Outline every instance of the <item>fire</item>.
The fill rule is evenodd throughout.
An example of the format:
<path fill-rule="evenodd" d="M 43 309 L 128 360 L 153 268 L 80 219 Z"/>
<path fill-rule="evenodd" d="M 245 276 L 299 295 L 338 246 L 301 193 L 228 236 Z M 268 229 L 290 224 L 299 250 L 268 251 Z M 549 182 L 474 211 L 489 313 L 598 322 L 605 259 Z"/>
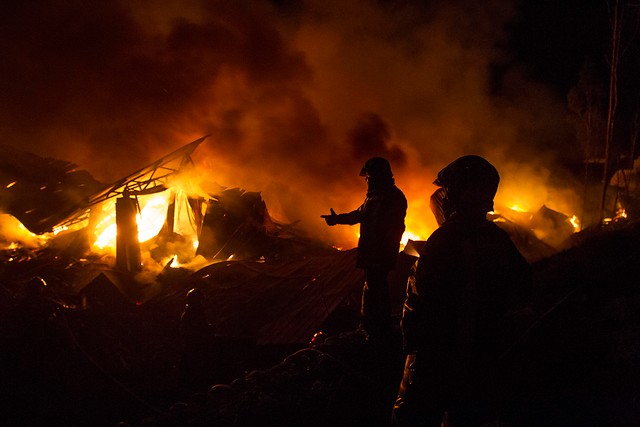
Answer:
<path fill-rule="evenodd" d="M 159 232 L 165 222 L 168 204 L 167 195 L 162 193 L 157 195 L 149 196 L 150 198 L 142 208 L 137 217 L 138 229 L 138 238 L 140 242 L 144 242 L 156 236 Z"/>
<path fill-rule="evenodd" d="M 178 261 L 178 255 L 176 254 L 174 254 L 171 260 L 170 268 L 176 268 L 180 266 L 180 264 Z"/>
<path fill-rule="evenodd" d="M 191 262 L 196 253 L 198 246 L 197 226 L 194 214 L 189 208 L 188 194 L 179 187 L 174 187 L 169 190 L 157 194 L 140 196 L 137 197 L 140 209 L 136 219 L 138 227 L 138 242 L 144 243 L 149 241 L 158 235 L 166 223 L 169 208 L 175 208 L 173 218 L 173 232 L 185 239 L 186 246 L 173 247 L 178 253 L 174 255 L 171 267 L 175 267 Z M 102 252 L 115 252 L 117 231 L 115 208 L 115 197 L 104 203 L 101 208 L 102 216 L 93 228 L 95 240 L 92 246 L 95 251 Z M 171 260 L 167 257 L 161 264 L 164 265 Z M 99 211 L 96 216 L 100 215 Z"/>
<path fill-rule="evenodd" d="M 113 223 L 107 226 L 104 230 L 99 236 L 94 243 L 94 246 L 100 249 L 104 249 L 108 247 L 111 248 L 115 247 L 116 231 L 116 225 L 114 221 Z"/>
<path fill-rule="evenodd" d="M 53 229 L 53 233 L 54 235 L 58 235 L 60 233 L 69 229 L 69 227 L 65 226 L 59 226 L 61 227 L 56 227 Z"/>
<path fill-rule="evenodd" d="M 405 231 L 402 237 L 401 241 L 401 245 L 402 247 L 406 246 L 409 240 L 418 241 L 425 240 L 425 239 L 418 235 L 410 231 Z"/>
<path fill-rule="evenodd" d="M 149 240 L 157 235 L 165 222 L 168 204 L 168 194 L 162 193 L 158 194 L 138 197 L 141 209 L 137 216 L 138 232 L 138 238 L 141 243 Z M 97 237 L 93 246 L 99 249 L 115 248 L 116 240 L 117 228 L 115 220 L 115 203 L 113 202 L 102 208 L 108 212 L 95 227 Z"/>
<path fill-rule="evenodd" d="M 37 235 L 31 232 L 16 218 L 9 214 L 0 212 L 0 249 L 16 249 L 22 247 L 35 248 L 43 246 L 51 238 L 50 234 L 42 235 Z"/>
<path fill-rule="evenodd" d="M 578 220 L 577 216 L 573 215 L 569 220 L 569 221 L 572 225 L 573 226 L 575 231 L 580 231 L 581 227 L 579 219 Z"/>

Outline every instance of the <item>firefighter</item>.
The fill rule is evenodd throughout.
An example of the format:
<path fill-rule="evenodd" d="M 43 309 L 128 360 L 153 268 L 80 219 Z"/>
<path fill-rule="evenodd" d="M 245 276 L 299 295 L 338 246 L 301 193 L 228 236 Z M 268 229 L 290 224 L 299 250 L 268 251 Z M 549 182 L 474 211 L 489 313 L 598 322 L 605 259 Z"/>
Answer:
<path fill-rule="evenodd" d="M 360 237 L 358 242 L 356 267 L 363 269 L 365 281 L 363 288 L 360 318 L 360 329 L 364 331 L 368 340 L 372 342 L 386 343 L 391 337 L 392 328 L 389 289 L 387 277 L 394 266 L 399 252 L 401 238 L 405 229 L 404 219 L 406 214 L 407 201 L 403 193 L 395 184 L 391 167 L 387 159 L 380 157 L 373 157 L 366 161 L 360 172 L 360 176 L 364 177 L 368 185 L 366 196 L 363 204 L 355 210 L 348 213 L 336 214 L 332 208 L 329 215 L 322 215 L 328 225 L 344 224 L 351 225 L 360 224 Z"/>
<path fill-rule="evenodd" d="M 513 343 L 520 325 L 526 323 L 524 305 L 528 298 L 531 282 L 530 267 L 509 238 L 508 234 L 485 217 L 492 208 L 500 177 L 495 167 L 482 157 L 469 155 L 456 160 L 440 171 L 434 184 L 440 187 L 431 198 L 431 207 L 441 225 L 428 239 L 407 285 L 407 293 L 401 322 L 406 356 L 404 372 L 393 411 L 394 426 L 440 426 L 446 416 L 448 425 L 480 425 L 495 420 L 500 388 L 497 379 L 501 358 Z"/>

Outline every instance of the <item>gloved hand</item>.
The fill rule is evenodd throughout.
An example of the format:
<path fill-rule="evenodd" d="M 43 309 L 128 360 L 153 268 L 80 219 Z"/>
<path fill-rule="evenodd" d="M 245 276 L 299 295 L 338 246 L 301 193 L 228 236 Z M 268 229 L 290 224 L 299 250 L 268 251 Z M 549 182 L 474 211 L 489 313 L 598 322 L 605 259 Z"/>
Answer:
<path fill-rule="evenodd" d="M 330 215 L 321 215 L 321 218 L 324 218 L 328 226 L 333 226 L 337 224 L 337 217 L 338 217 L 334 210 L 330 207 Z"/>

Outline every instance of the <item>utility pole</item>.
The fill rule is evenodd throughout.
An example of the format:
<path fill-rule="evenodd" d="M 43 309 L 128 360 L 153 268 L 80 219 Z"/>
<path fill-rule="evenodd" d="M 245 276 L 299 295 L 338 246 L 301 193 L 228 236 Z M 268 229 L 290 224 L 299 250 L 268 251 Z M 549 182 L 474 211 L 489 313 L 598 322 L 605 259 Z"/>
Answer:
<path fill-rule="evenodd" d="M 611 146 L 613 141 L 615 117 L 618 99 L 617 83 L 617 76 L 619 60 L 621 30 L 618 0 L 614 0 L 612 11 L 610 7 L 612 32 L 610 65 L 609 98 L 606 127 L 604 161 L 600 210 L 600 224 L 605 216 L 606 195 L 608 184 Z"/>

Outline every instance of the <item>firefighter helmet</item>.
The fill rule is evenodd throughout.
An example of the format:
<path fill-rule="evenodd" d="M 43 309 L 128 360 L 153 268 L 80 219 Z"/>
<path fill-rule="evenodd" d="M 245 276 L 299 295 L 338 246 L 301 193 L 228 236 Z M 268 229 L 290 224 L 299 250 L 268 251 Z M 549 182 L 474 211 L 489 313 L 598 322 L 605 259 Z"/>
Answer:
<path fill-rule="evenodd" d="M 360 172 L 360 176 L 386 176 L 391 177 L 392 175 L 390 164 L 386 158 L 380 157 L 373 157 L 366 161 L 362 168 Z"/>
<path fill-rule="evenodd" d="M 445 189 L 447 197 L 451 202 L 466 204 L 467 200 L 461 200 L 462 198 L 469 199 L 468 202 L 479 203 L 492 207 L 487 209 L 487 211 L 492 209 L 493 199 L 497 191 L 500 179 L 498 171 L 492 164 L 482 157 L 475 155 L 467 155 L 459 158 L 452 162 L 438 173 L 437 178 L 434 182 L 434 184 Z"/>

